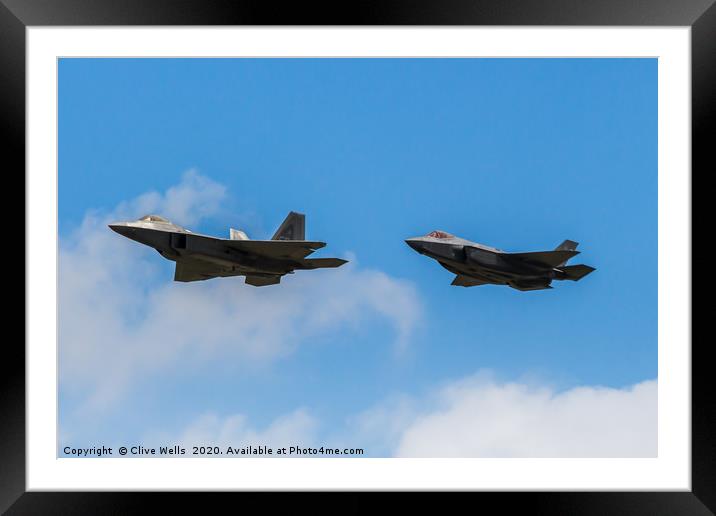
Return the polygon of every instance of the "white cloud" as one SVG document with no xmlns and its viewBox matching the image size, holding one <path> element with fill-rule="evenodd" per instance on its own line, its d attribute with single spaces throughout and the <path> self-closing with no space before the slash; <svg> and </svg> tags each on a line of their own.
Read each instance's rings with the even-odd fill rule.
<svg viewBox="0 0 716 516">
<path fill-rule="evenodd" d="M 357 325 L 366 318 L 378 317 L 389 322 L 395 329 L 395 347 L 404 349 L 422 310 L 415 289 L 410 282 L 393 278 L 379 271 L 361 269 L 353 262 L 335 270 L 300 271 L 283 279 L 280 286 L 257 288 L 245 285 L 241 278 L 217 279 L 186 284 L 173 282 L 168 263 L 151 249 L 121 237 L 106 227 L 108 222 L 134 218 L 149 213 L 161 214 L 180 224 L 192 225 L 216 213 L 225 197 L 225 187 L 190 170 L 181 182 L 163 193 L 152 192 L 123 203 L 110 213 L 90 213 L 78 229 L 60 244 L 59 271 L 59 321 L 60 387 L 80 401 L 82 411 L 110 407 L 132 384 L 168 371 L 197 370 L 213 360 L 263 363 L 289 354 L 304 340 L 323 333 Z"/>
<path fill-rule="evenodd" d="M 75 233 L 61 241 L 59 267 L 59 319 L 60 387 L 73 398 L 74 416 L 63 411 L 62 435 L 71 435 L 82 421 L 103 409 L 111 409 L 129 388 L 151 378 L 168 378 L 170 372 L 210 370 L 216 361 L 254 365 L 286 357 L 307 339 L 333 331 L 351 331 L 371 317 L 385 320 L 394 328 L 393 350 L 405 350 L 423 311 L 413 284 L 376 271 L 359 268 L 354 261 L 336 270 L 299 272 L 285 278 L 280 286 L 261 288 L 247 287 L 239 277 L 185 284 L 172 282 L 170 264 L 152 250 L 121 237 L 107 228 L 106 223 L 156 212 L 188 227 L 219 213 L 227 188 L 190 170 L 179 184 L 162 193 L 151 192 L 123 203 L 110 213 L 89 213 Z M 504 457 L 626 457 L 655 456 L 657 449 L 657 381 L 646 381 L 624 389 L 585 386 L 559 392 L 549 387 L 522 382 L 498 382 L 485 372 L 449 384 L 423 397 L 396 396 L 349 420 L 347 444 L 363 447 L 371 456 Z M 257 430 L 241 413 L 224 417 L 207 412 L 178 434 L 179 442 L 228 444 L 309 445 L 316 442 L 317 421 L 301 408 Z"/>
<path fill-rule="evenodd" d="M 651 379 L 623 389 L 589 386 L 576 387 L 563 392 L 556 392 L 549 387 L 519 383 L 499 383 L 484 371 L 471 377 L 453 382 L 421 399 L 403 397 L 389 400 L 359 416 L 355 421 L 365 442 L 373 442 L 400 457 L 652 457 L 657 455 L 657 382 Z"/>
<path fill-rule="evenodd" d="M 262 429 L 258 429 L 250 425 L 246 416 L 242 414 L 237 414 L 221 417 L 214 413 L 203 414 L 185 428 L 176 441 L 188 449 L 193 446 L 218 446 L 223 449 L 228 446 L 236 448 L 251 446 L 267 446 L 273 448 L 297 446 L 303 447 L 313 445 L 316 441 L 316 435 L 317 421 L 303 409 L 298 409 L 290 413 L 279 417 Z M 174 441 L 165 439 L 166 443 Z"/>
<path fill-rule="evenodd" d="M 192 225 L 217 213 L 222 201 L 226 199 L 226 187 L 216 182 L 192 169 L 184 173 L 180 183 L 171 187 L 163 194 L 156 192 L 145 193 L 132 200 L 120 203 L 115 209 L 113 214 L 123 220 L 131 219 L 148 214 L 161 214 L 170 220 L 180 225 Z"/>
</svg>

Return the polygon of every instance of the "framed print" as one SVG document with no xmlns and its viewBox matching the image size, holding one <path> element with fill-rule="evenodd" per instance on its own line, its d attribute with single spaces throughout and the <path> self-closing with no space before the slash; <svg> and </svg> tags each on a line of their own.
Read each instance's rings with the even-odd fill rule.
<svg viewBox="0 0 716 516">
<path fill-rule="evenodd" d="M 147 4 L 2 2 L 4 131 L 15 168 L 26 170 L 26 337 L 24 347 L 11 343 L 4 401 L 2 508 L 10 513 L 130 511 L 151 497 L 188 504 L 178 491 L 231 492 L 259 504 L 247 491 L 457 491 L 540 513 L 708 514 L 714 507 L 713 401 L 703 343 L 691 338 L 691 171 L 712 165 L 706 141 L 713 118 L 715 8 L 708 2 L 639 7 L 612 4 L 451 2 L 440 5 L 391 2 L 347 16 L 320 6 L 272 10 L 220 2 Z"/>
</svg>

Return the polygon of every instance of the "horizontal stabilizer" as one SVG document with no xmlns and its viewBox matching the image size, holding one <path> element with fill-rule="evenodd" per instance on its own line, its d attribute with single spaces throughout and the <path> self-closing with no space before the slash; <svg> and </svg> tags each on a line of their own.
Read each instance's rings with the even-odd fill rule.
<svg viewBox="0 0 716 516">
<path fill-rule="evenodd" d="M 564 240 L 560 245 L 555 248 L 555 250 L 569 250 L 571 251 L 576 250 L 577 246 L 579 245 L 578 242 L 573 241 L 569 240 Z"/>
<path fill-rule="evenodd" d="M 254 286 L 263 286 L 272 285 L 280 283 L 281 275 L 264 276 L 252 275 L 247 275 L 244 283 Z"/>
<path fill-rule="evenodd" d="M 317 258 L 313 259 L 307 259 L 300 261 L 307 269 L 326 268 L 332 268 L 339 267 L 347 262 L 347 260 L 336 258 Z"/>
<path fill-rule="evenodd" d="M 577 264 L 579 265 L 567 266 L 560 268 L 566 275 L 566 279 L 577 281 L 597 269 L 590 266 L 582 264 Z"/>
<path fill-rule="evenodd" d="M 466 287 L 478 286 L 488 284 L 486 282 L 462 275 L 456 275 L 456 276 L 450 285 Z"/>
<path fill-rule="evenodd" d="M 305 240 L 305 215 L 291 211 L 273 236 L 272 240 Z"/>
<path fill-rule="evenodd" d="M 539 267 L 543 267 L 549 269 L 562 265 L 568 260 L 579 253 L 579 251 L 573 250 L 555 250 L 553 251 L 518 253 L 510 253 L 505 255 L 505 256 Z"/>
</svg>

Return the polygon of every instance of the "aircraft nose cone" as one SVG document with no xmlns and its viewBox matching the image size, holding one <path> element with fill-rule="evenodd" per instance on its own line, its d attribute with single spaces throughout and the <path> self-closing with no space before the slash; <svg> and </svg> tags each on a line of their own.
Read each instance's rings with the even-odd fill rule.
<svg viewBox="0 0 716 516">
<path fill-rule="evenodd" d="M 407 244 L 413 249 L 418 252 L 422 252 L 423 246 L 422 242 L 420 240 L 414 239 L 406 239 L 405 242 Z"/>
<path fill-rule="evenodd" d="M 128 236 L 132 232 L 133 228 L 129 227 L 126 223 L 113 223 L 108 225 L 108 227 L 119 234 L 123 236 Z"/>
</svg>

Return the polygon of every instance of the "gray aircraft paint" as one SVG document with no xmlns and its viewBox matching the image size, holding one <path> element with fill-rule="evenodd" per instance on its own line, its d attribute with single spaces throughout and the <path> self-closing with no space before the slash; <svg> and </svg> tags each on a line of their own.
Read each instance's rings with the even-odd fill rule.
<svg viewBox="0 0 716 516">
<path fill-rule="evenodd" d="M 327 244 L 323 242 L 305 240 L 305 215 L 291 212 L 270 240 L 250 240 L 243 231 L 230 229 L 230 239 L 224 239 L 196 233 L 177 225 L 158 215 L 147 215 L 138 220 L 109 224 L 110 228 L 121 235 L 155 249 L 165 258 L 176 262 L 174 281 L 185 282 L 205 280 L 218 277 L 245 276 L 247 285 L 264 286 L 279 283 L 282 276 L 301 270 L 339 267 L 348 261 L 336 258 L 326 258 L 310 259 L 306 257 Z"/>
<path fill-rule="evenodd" d="M 587 265 L 566 265 L 568 260 L 580 253 L 576 249 L 578 243 L 567 239 L 555 249 L 550 251 L 519 253 L 510 253 L 461 238 L 442 231 L 434 231 L 425 236 L 410 238 L 405 241 L 409 246 L 419 253 L 434 259 L 445 268 L 456 275 L 451 285 L 467 287 L 489 284 L 506 285 L 521 291 L 551 289 L 552 280 L 568 280 L 577 281 L 596 269 Z"/>
</svg>

